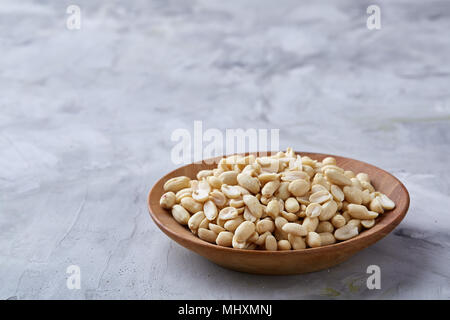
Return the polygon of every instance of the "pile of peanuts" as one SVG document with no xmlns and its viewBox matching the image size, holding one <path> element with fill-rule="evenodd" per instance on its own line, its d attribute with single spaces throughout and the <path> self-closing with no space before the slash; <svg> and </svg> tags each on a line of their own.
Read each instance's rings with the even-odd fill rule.
<svg viewBox="0 0 450 320">
<path fill-rule="evenodd" d="M 367 173 L 356 173 L 337 167 L 335 158 L 327 157 L 320 162 L 305 156 L 296 155 L 290 147 L 284 152 L 279 152 L 270 156 L 257 157 L 253 155 L 244 156 L 234 155 L 221 159 L 216 169 L 199 171 L 195 181 L 185 176 L 172 178 L 164 184 L 165 193 L 160 200 L 160 205 L 164 208 L 170 210 L 175 220 L 182 225 L 187 225 L 191 232 L 206 241 L 220 246 L 244 249 L 283 250 L 313 248 L 332 244 L 355 237 L 364 229 L 372 228 L 376 222 L 378 215 L 394 208 L 396 204 L 385 195 L 374 190 Z"/>
</svg>

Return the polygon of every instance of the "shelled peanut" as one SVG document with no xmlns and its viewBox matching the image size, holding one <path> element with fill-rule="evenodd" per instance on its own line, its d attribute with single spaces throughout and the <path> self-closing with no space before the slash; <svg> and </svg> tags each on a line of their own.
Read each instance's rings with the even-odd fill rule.
<svg viewBox="0 0 450 320">
<path fill-rule="evenodd" d="M 335 159 L 331 157 L 324 158 L 321 162 L 305 156 L 301 157 L 288 148 L 286 152 L 279 152 L 271 156 L 257 157 L 253 155 L 243 156 L 234 155 L 220 160 L 216 169 L 199 171 L 195 180 L 182 176 L 169 179 L 164 185 L 165 194 L 160 198 L 160 205 L 165 209 L 170 210 L 175 220 L 182 225 L 187 225 L 193 234 L 206 241 L 222 246 L 243 249 L 284 250 L 312 248 L 333 244 L 356 237 L 362 230 L 374 227 L 378 216 L 395 207 L 395 203 L 385 195 L 375 190 L 367 173 L 357 173 L 338 167 Z"/>
</svg>

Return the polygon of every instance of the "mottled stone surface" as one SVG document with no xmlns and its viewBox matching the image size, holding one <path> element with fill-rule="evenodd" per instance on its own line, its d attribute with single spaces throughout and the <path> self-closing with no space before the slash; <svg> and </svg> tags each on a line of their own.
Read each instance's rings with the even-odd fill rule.
<svg viewBox="0 0 450 320">
<path fill-rule="evenodd" d="M 337 1 L 257 0 L 221 1 L 217 0 L 101 1 L 8 1 L 0 7 L 0 298 L 37 299 L 142 299 L 215 298 L 220 299 L 389 298 L 450 298 L 450 218 L 448 210 L 450 206 L 450 39 L 449 1 L 380 1 L 383 28 L 371 31 L 366 28 L 366 7 L 374 2 Z M 281 148 L 337 154 L 363 160 L 390 171 L 402 180 L 411 193 L 411 208 L 405 220 L 392 234 L 335 268 L 311 274 L 285 277 L 247 275 L 220 268 L 169 240 L 149 219 L 146 204 L 147 191 L 160 176 L 175 167 L 170 158 L 172 132 L 179 127 L 192 130 L 194 120 L 202 120 L 204 128 L 279 128 Z M 82 11 L 81 30 L 66 30 L 66 5 L 78 4 Z M 372 264 L 381 266 L 382 290 L 366 289 L 366 267 Z M 80 291 L 66 289 L 66 267 L 78 264 L 82 274 Z"/>
</svg>

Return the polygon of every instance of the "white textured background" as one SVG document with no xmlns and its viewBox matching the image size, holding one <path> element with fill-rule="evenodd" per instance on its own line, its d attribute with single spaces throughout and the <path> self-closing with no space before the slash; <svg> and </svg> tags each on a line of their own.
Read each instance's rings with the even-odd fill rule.
<svg viewBox="0 0 450 320">
<path fill-rule="evenodd" d="M 450 1 L 385 1 L 205 0 L 111 1 L 0 1 L 0 299 L 197 298 L 291 298 L 295 299 L 312 298 L 450 298 L 450 177 L 448 166 L 450 159 Z M 281 147 L 293 146 L 297 150 L 339 154 L 363 160 L 390 171 L 402 180 L 411 193 L 411 208 L 405 220 L 392 234 L 335 268 L 307 275 L 280 277 L 247 275 L 222 269 L 170 241 L 150 220 L 146 206 L 147 191 L 159 177 L 176 166 L 170 162 L 170 135 L 175 128 L 192 129 L 194 120 L 203 120 L 204 128 L 280 128 Z M 83 12 L 81 30 L 71 32 L 65 28 L 68 4 L 78 4 Z M 366 8 L 370 3 L 381 6 L 382 30 L 372 32 L 366 28 Z M 367 265 L 378 264 L 382 271 L 382 290 L 368 290 L 365 285 Z M 66 267 L 72 264 L 81 266 L 81 290 L 66 289 Z"/>
</svg>

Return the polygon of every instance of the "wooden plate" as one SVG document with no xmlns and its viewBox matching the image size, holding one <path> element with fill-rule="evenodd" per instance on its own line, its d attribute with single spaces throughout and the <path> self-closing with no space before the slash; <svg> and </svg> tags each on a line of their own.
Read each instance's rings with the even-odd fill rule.
<svg viewBox="0 0 450 320">
<path fill-rule="evenodd" d="M 395 209 L 378 216 L 376 225 L 372 228 L 363 231 L 356 237 L 346 241 L 317 248 L 311 248 L 300 250 L 280 251 L 246 250 L 222 247 L 202 240 L 193 234 L 186 228 L 175 221 L 170 212 L 160 207 L 159 202 L 161 196 L 164 192 L 163 185 L 168 179 L 178 176 L 184 175 L 194 179 L 199 170 L 216 168 L 216 164 L 190 164 L 177 169 L 162 177 L 152 188 L 148 197 L 148 205 L 151 217 L 160 229 L 174 241 L 221 266 L 239 271 L 258 274 L 300 274 L 329 268 L 346 260 L 359 251 L 378 241 L 394 229 L 406 215 L 410 201 L 408 192 L 404 185 L 394 176 L 379 168 L 357 160 L 331 155 L 336 158 L 337 165 L 345 169 L 354 171 L 355 173 L 364 172 L 368 174 L 375 189 L 385 194 L 396 203 Z M 319 161 L 330 155 L 304 152 L 297 153 Z"/>
</svg>

